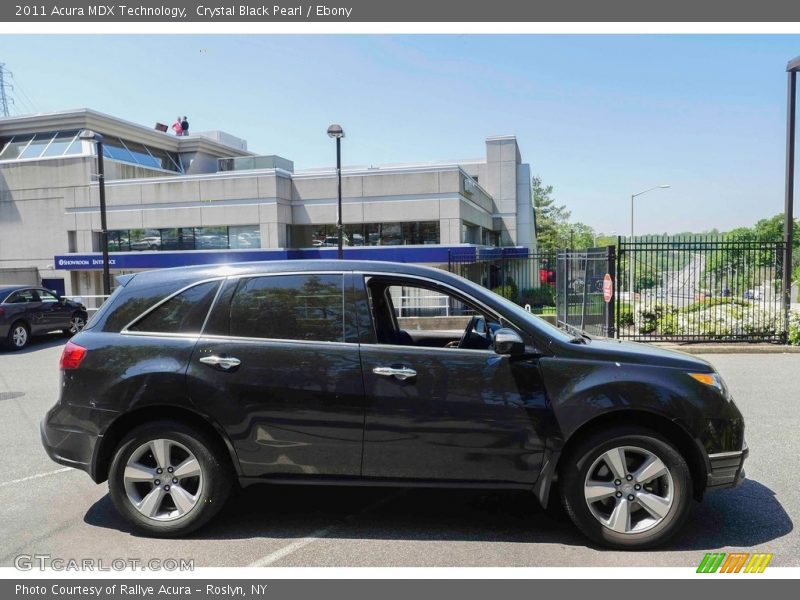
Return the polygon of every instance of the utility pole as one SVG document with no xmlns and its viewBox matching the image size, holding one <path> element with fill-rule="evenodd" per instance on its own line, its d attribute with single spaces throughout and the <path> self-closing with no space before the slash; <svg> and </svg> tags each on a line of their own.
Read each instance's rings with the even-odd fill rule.
<svg viewBox="0 0 800 600">
<path fill-rule="evenodd" d="M 13 77 L 12 73 L 5 68 L 5 63 L 0 63 L 0 116 L 5 117 L 9 117 L 10 115 L 9 105 L 13 103 L 13 99 L 8 96 L 7 91 L 13 91 L 12 85 L 6 80 Z"/>
</svg>

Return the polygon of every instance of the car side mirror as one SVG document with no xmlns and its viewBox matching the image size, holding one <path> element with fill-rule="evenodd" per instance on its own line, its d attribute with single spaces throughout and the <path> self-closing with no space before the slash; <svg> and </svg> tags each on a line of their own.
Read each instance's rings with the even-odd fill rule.
<svg viewBox="0 0 800 600">
<path fill-rule="evenodd" d="M 517 332 L 509 328 L 501 328 L 496 331 L 494 335 L 494 349 L 497 354 L 513 356 L 524 354 L 525 349 L 525 345 L 523 340 Z"/>
</svg>

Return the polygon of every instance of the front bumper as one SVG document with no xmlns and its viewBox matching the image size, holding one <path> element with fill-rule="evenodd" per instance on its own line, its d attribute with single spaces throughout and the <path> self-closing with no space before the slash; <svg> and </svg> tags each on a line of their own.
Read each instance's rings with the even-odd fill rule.
<svg viewBox="0 0 800 600">
<path fill-rule="evenodd" d="M 709 454 L 710 468 L 707 479 L 706 491 L 712 491 L 717 489 L 734 487 L 740 484 L 745 479 L 744 462 L 749 454 L 749 448 L 745 442 L 743 449 L 738 451 Z"/>
</svg>

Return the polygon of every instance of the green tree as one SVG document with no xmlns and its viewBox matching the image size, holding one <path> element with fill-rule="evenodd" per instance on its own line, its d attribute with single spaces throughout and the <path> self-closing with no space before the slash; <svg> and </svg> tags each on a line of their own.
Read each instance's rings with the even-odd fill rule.
<svg viewBox="0 0 800 600">
<path fill-rule="evenodd" d="M 570 222 L 571 212 L 563 205 L 557 205 L 553 197 L 553 186 L 543 184 L 540 176 L 533 176 L 531 183 L 533 201 L 536 219 L 536 229 L 538 246 L 541 251 L 552 252 L 559 248 L 586 249 L 594 245 L 595 232 L 590 226 L 580 222 Z"/>
</svg>

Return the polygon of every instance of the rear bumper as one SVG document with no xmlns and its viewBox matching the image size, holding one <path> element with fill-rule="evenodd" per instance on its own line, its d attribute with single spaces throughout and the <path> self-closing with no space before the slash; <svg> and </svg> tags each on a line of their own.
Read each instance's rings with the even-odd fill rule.
<svg viewBox="0 0 800 600">
<path fill-rule="evenodd" d="M 94 479 L 94 463 L 93 458 L 101 436 L 71 424 L 59 423 L 59 410 L 55 407 L 49 411 L 40 424 L 40 433 L 43 446 L 49 457 L 57 463 L 84 471 Z"/>
<path fill-rule="evenodd" d="M 734 487 L 740 484 L 745 479 L 744 462 L 749 454 L 749 448 L 745 442 L 744 448 L 739 451 L 727 452 L 708 455 L 711 468 L 708 474 L 706 491 L 712 491 L 717 489 Z"/>
</svg>

